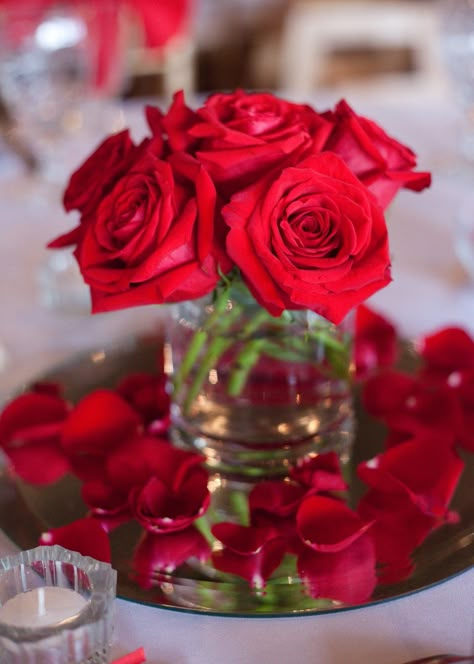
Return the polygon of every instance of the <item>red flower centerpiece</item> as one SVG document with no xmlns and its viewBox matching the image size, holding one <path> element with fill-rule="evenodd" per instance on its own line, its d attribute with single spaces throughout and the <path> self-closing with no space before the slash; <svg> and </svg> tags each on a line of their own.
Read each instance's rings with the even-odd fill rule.
<svg viewBox="0 0 474 664">
<path fill-rule="evenodd" d="M 99 386 L 75 404 L 67 403 L 58 387 L 42 384 L 8 405 L 0 418 L 0 443 L 25 482 L 50 483 L 70 471 L 81 480 L 81 497 L 93 526 L 83 519 L 48 531 L 42 541 L 74 542 L 86 555 L 99 523 L 101 557 L 110 556 L 107 539 L 132 526 L 133 547 L 127 572 L 146 591 L 171 586 L 187 605 L 206 604 L 206 583 L 217 580 L 231 585 L 241 576 L 248 584 L 251 600 L 219 594 L 222 609 L 246 611 L 256 597 L 275 610 L 287 610 L 286 586 L 295 584 L 302 610 L 321 599 L 350 604 L 368 601 L 379 579 L 394 580 L 409 572 L 411 551 L 436 527 L 457 518 L 447 507 L 462 469 L 452 432 L 468 447 L 465 432 L 469 402 L 470 371 L 454 356 L 445 367 L 434 356 L 443 339 L 426 340 L 426 371 L 415 378 L 377 369 L 392 366 L 397 354 L 394 326 L 364 306 L 355 312 L 372 294 L 390 283 L 390 255 L 385 209 L 402 186 L 419 191 L 430 184 L 430 174 L 417 172 L 415 155 L 371 120 L 358 116 L 344 101 L 325 113 L 263 93 L 237 92 L 211 95 L 198 109 L 192 109 L 178 92 L 167 112 L 147 107 L 148 135 L 136 144 L 127 130 L 107 138 L 71 177 L 63 199 L 66 209 L 80 211 L 79 226 L 50 243 L 52 248 L 72 245 L 96 313 L 145 304 L 166 304 L 164 356 L 160 354 L 152 375 L 135 371 L 113 387 Z M 391 427 L 386 451 L 359 467 L 359 476 L 370 488 L 358 504 L 345 504 L 353 432 L 352 385 L 354 358 L 358 377 L 369 377 L 365 395 L 368 408 Z M 420 458 L 429 448 L 429 413 L 449 395 L 451 436 L 437 435 L 438 461 L 419 473 Z M 172 585 L 184 566 L 186 579 L 205 579 L 198 592 L 192 583 Z M 415 524 L 409 537 L 398 537 L 405 517 Z M 41 456 L 50 459 L 48 473 L 42 473 L 34 461 Z M 426 375 L 436 374 L 436 390 L 429 390 Z M 358 345 L 352 355 L 354 321 L 358 326 Z M 271 586 L 275 575 L 289 582 Z"/>
</svg>

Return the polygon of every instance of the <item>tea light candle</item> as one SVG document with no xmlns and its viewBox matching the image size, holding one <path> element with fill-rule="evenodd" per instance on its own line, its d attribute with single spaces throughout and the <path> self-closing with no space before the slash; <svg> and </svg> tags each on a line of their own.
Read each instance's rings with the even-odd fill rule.
<svg viewBox="0 0 474 664">
<path fill-rule="evenodd" d="M 114 621 L 114 603 L 116 587 L 116 572 L 110 565 L 55 545 L 44 546 L 0 559 L 0 664 L 61 664 L 65 662 L 72 664 L 107 664 Z"/>
<path fill-rule="evenodd" d="M 37 588 L 26 592 L 20 593 L 6 601 L 4 605 L 0 607 L 0 622 L 14 626 L 32 628 L 57 625 L 66 625 L 70 620 L 74 619 L 87 604 L 87 600 L 77 592 L 67 588 L 50 586 Z"/>
</svg>

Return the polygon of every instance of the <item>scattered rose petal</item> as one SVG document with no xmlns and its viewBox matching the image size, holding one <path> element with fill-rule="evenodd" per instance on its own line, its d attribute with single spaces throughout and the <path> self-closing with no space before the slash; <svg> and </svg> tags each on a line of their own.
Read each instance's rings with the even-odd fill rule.
<svg viewBox="0 0 474 664">
<path fill-rule="evenodd" d="M 97 521 L 91 518 L 82 518 L 62 527 L 51 529 L 41 535 L 39 544 L 48 546 L 59 545 L 67 549 L 78 552 L 82 555 L 91 557 L 103 562 L 111 562 L 111 556 L 110 541 L 105 531 Z"/>
<path fill-rule="evenodd" d="M 297 565 L 299 574 L 305 582 L 309 593 L 314 599 L 323 598 L 330 599 L 348 604 L 357 604 L 369 600 L 376 586 L 375 559 L 374 545 L 370 536 L 363 534 L 345 549 L 334 553 L 322 553 L 306 547 L 298 557 Z"/>
<path fill-rule="evenodd" d="M 81 490 L 81 495 L 84 502 L 91 510 L 91 515 L 98 520 L 106 532 L 110 532 L 123 523 L 124 523 L 132 518 L 128 501 L 128 495 L 118 491 L 103 482 L 97 481 L 90 481 L 83 484 Z"/>
<path fill-rule="evenodd" d="M 209 506 L 210 496 L 207 486 L 208 480 L 208 474 L 205 468 L 194 466 L 176 491 L 163 480 L 154 476 L 149 479 L 143 487 L 134 487 L 130 492 L 129 497 L 130 505 L 134 518 L 148 531 L 156 533 L 172 532 L 186 529 L 198 518 L 202 516 Z M 174 478 L 169 478 L 172 483 Z"/>
<path fill-rule="evenodd" d="M 61 431 L 68 413 L 68 406 L 56 389 L 44 389 L 40 386 L 38 391 L 28 392 L 12 400 L 4 409 L 0 415 L 0 445 L 8 456 L 13 472 L 27 482 L 40 485 L 55 482 L 65 475 L 70 469 L 69 460 L 60 445 Z"/>
<path fill-rule="evenodd" d="M 225 545 L 223 549 L 213 552 L 212 561 L 215 568 L 223 572 L 237 575 L 247 580 L 251 586 L 260 589 L 264 587 L 268 579 L 281 563 L 286 551 L 285 539 L 276 537 L 272 528 L 248 527 L 230 523 L 224 522 L 213 525 L 212 534 Z"/>
<path fill-rule="evenodd" d="M 382 316 L 365 305 L 360 305 L 356 311 L 356 317 L 354 341 L 354 361 L 357 378 L 364 378 L 378 368 L 393 366 L 398 357 L 398 342 L 395 326 Z"/>
<path fill-rule="evenodd" d="M 269 480 L 267 481 L 261 481 L 255 485 L 249 495 L 249 507 L 251 515 L 258 511 L 261 511 L 283 517 L 295 514 L 298 507 L 302 499 L 306 493 L 306 488 L 293 483 Z"/>
<path fill-rule="evenodd" d="M 304 459 L 295 466 L 290 469 L 289 476 L 291 479 L 316 492 L 346 491 L 347 485 L 342 476 L 339 459 L 335 452 L 328 452 Z"/>
<path fill-rule="evenodd" d="M 100 456 L 109 452 L 123 441 L 137 432 L 142 424 L 140 417 L 125 400 L 113 391 L 104 389 L 98 389 L 85 396 L 75 407 L 64 425 L 62 433 L 62 443 L 65 450 L 69 453 L 91 454 Z"/>
<path fill-rule="evenodd" d="M 295 553 L 299 550 L 300 542 L 297 533 L 295 515 L 299 505 L 308 491 L 305 487 L 293 483 L 276 481 L 261 481 L 255 485 L 249 496 L 250 525 L 272 529 L 275 537 L 281 537 L 287 542 L 287 551 Z"/>
<path fill-rule="evenodd" d="M 156 433 L 161 423 L 161 430 L 165 431 L 169 423 L 169 417 L 170 399 L 166 389 L 166 377 L 163 375 L 140 373 L 129 374 L 117 387 L 117 392 L 140 414 L 146 426 L 152 425 Z"/>
<path fill-rule="evenodd" d="M 411 576 L 415 569 L 415 564 L 410 558 L 406 559 L 391 561 L 378 568 L 377 578 L 378 584 L 391 584 L 398 583 L 405 580 Z"/>
<path fill-rule="evenodd" d="M 0 445 L 5 448 L 12 446 L 18 446 L 56 437 L 59 433 L 68 414 L 68 407 L 63 398 L 42 391 L 36 392 L 32 391 L 18 396 L 5 406 L 0 416 Z"/>
<path fill-rule="evenodd" d="M 324 496 L 310 496 L 301 503 L 296 517 L 298 533 L 307 546 L 320 553 L 335 553 L 343 550 L 364 534 L 371 526 L 370 522 L 364 522 L 358 514 L 354 512 L 341 501 Z"/>
<path fill-rule="evenodd" d="M 443 433 L 449 440 L 453 441 L 453 435 L 460 435 L 463 430 L 463 423 L 461 407 L 455 396 L 448 387 L 432 384 L 421 379 L 393 371 L 387 371 L 370 378 L 366 383 L 363 395 L 363 402 L 368 412 L 384 421 L 387 426 L 393 430 L 405 434 L 415 434 L 425 432 Z"/>
<path fill-rule="evenodd" d="M 64 476 L 70 469 L 70 464 L 57 440 L 52 439 L 42 442 L 38 442 L 18 447 L 11 447 L 6 450 L 13 472 L 24 481 L 36 485 L 44 485 L 56 482 Z"/>
<path fill-rule="evenodd" d="M 447 327 L 421 339 L 418 344 L 418 350 L 424 361 L 423 373 L 432 378 L 445 379 L 451 372 L 465 369 L 474 369 L 474 341 L 466 331 L 460 328 L 454 327 Z"/>
<path fill-rule="evenodd" d="M 142 647 L 124 656 L 114 660 L 111 664 L 141 664 L 146 661 L 145 650 Z"/>
<path fill-rule="evenodd" d="M 196 527 L 192 526 L 178 532 L 160 534 L 145 532 L 139 541 L 132 558 L 132 567 L 138 581 L 142 587 L 148 588 L 153 587 L 154 575 L 161 572 L 171 573 L 190 558 L 195 558 L 204 563 L 210 556 L 211 552 L 208 542 Z"/>
<path fill-rule="evenodd" d="M 203 458 L 198 454 L 173 447 L 169 441 L 151 436 L 138 436 L 127 441 L 109 454 L 106 463 L 107 480 L 118 489 L 124 491 L 136 486 L 142 486 L 153 476 L 160 478 L 168 485 L 172 485 L 173 490 L 179 490 L 180 485 L 194 468 L 202 464 Z"/>
<path fill-rule="evenodd" d="M 420 511 L 431 517 L 442 519 L 446 517 L 448 505 L 452 497 L 464 467 L 464 463 L 442 435 L 430 433 L 420 435 L 388 450 L 374 459 L 360 464 L 357 470 L 359 476 L 368 486 L 379 491 L 407 496 Z"/>
<path fill-rule="evenodd" d="M 358 506 L 358 511 L 365 520 L 373 520 L 371 535 L 375 544 L 377 562 L 399 567 L 400 563 L 408 560 L 413 552 L 426 538 L 436 525 L 436 519 L 420 511 L 406 495 L 379 491 L 375 489 L 368 491 L 362 498 Z"/>
</svg>

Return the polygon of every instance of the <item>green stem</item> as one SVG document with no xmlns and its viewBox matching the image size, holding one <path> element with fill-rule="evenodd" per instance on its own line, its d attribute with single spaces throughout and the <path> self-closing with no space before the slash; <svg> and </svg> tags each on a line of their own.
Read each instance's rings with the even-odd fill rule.
<svg viewBox="0 0 474 664">
<path fill-rule="evenodd" d="M 183 403 L 183 413 L 187 414 L 192 403 L 198 395 L 204 381 L 209 372 L 215 365 L 219 358 L 233 342 L 231 338 L 217 337 L 211 340 L 206 352 L 200 362 L 199 368 L 196 373 L 192 383 L 187 392 L 186 397 Z"/>
<path fill-rule="evenodd" d="M 262 351 L 267 343 L 266 339 L 254 339 L 249 341 L 238 354 L 236 359 L 235 366 L 232 370 L 228 380 L 227 391 L 230 396 L 238 396 L 244 387 L 251 369 L 255 366 L 259 359 Z"/>
<path fill-rule="evenodd" d="M 174 393 L 178 394 L 187 376 L 193 367 L 207 340 L 209 334 L 203 329 L 199 329 L 194 334 L 190 342 L 186 352 L 174 378 L 173 385 Z"/>
<path fill-rule="evenodd" d="M 173 381 L 173 391 L 176 396 L 180 392 L 187 377 L 197 361 L 206 344 L 215 325 L 219 324 L 219 333 L 222 334 L 236 318 L 238 312 L 233 310 L 233 315 L 224 315 L 228 306 L 229 296 L 229 287 L 225 287 L 217 296 L 213 304 L 213 310 L 200 329 L 196 330 L 191 339 L 178 369 L 175 374 Z"/>
</svg>

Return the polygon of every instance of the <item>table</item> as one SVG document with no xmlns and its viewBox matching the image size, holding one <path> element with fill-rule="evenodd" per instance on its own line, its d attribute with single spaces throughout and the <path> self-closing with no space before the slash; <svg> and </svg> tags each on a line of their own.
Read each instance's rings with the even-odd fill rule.
<svg viewBox="0 0 474 664">
<path fill-rule="evenodd" d="M 399 664 L 405 660 L 437 652 L 471 652 L 474 644 L 474 572 L 473 568 L 437 586 L 394 601 L 333 614 L 288 618 L 229 618 L 195 615 L 117 601 L 117 636 L 113 653 L 117 656 L 143 645 L 152 664 L 251 664 L 258 661 L 294 664 L 307 661 L 322 664 Z M 388 211 L 395 281 L 369 303 L 396 323 L 403 335 L 411 338 L 449 324 L 463 325 L 474 334 L 474 288 L 456 259 L 453 247 L 453 234 L 458 206 L 471 187 L 474 171 L 460 164 L 457 155 L 458 116 L 455 108 L 442 98 L 398 102 L 394 100 L 350 100 L 357 111 L 370 116 L 382 124 L 387 131 L 414 148 L 419 155 L 420 168 L 433 171 L 433 188 L 420 195 L 403 191 Z M 151 307 L 91 317 L 84 311 L 45 310 L 38 298 L 37 274 L 46 257 L 45 242 L 74 225 L 74 217 L 67 218 L 60 207 L 60 188 L 57 184 L 41 185 L 26 178 L 15 164 L 8 161 L 0 172 L 0 198 L 2 205 L 2 240 L 0 246 L 0 294 L 1 316 L 0 337 L 10 351 L 10 366 L 0 377 L 0 398 L 6 398 L 10 391 L 79 349 L 94 348 L 155 324 L 160 312 Z M 66 173 L 85 156 L 100 137 L 93 132 L 77 137 L 68 157 L 72 161 L 61 171 Z M 125 118 L 139 134 L 144 126 L 136 103 L 125 107 Z M 319 109 L 325 108 L 331 97 L 323 96 L 313 101 Z M 1 537 L 0 552 L 8 554 L 11 543 Z"/>
</svg>

